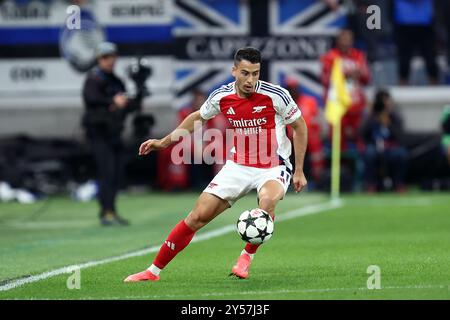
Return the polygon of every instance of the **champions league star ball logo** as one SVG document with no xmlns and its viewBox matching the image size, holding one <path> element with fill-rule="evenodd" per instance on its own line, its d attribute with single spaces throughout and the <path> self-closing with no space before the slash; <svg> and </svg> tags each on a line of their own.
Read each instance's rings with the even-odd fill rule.
<svg viewBox="0 0 450 320">
<path fill-rule="evenodd" d="M 95 50 L 98 44 L 105 41 L 105 35 L 103 30 L 91 12 L 86 9 L 75 6 L 70 6 L 66 9 L 68 14 L 65 25 L 60 34 L 60 50 L 62 57 L 66 59 L 74 69 L 81 72 L 85 72 L 94 66 L 96 61 Z"/>
<path fill-rule="evenodd" d="M 261 244 L 268 241 L 272 237 L 274 229 L 274 225 L 273 220 L 269 214 L 265 211 L 259 208 L 255 208 L 257 209 L 247 210 L 242 213 L 239 218 L 236 225 L 236 229 L 241 238 L 245 241 L 252 244 Z"/>
</svg>

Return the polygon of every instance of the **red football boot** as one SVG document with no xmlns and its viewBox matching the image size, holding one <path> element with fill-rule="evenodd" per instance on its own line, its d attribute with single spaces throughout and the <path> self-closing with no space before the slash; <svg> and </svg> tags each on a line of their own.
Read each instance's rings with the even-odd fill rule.
<svg viewBox="0 0 450 320">
<path fill-rule="evenodd" d="M 157 281 L 161 278 L 160 277 L 155 275 L 151 272 L 148 270 L 146 270 L 135 274 L 133 274 L 124 279 L 124 282 L 129 282 L 148 281 Z"/>
<path fill-rule="evenodd" d="M 235 265 L 234 267 L 233 265 L 232 271 L 230 275 L 234 275 L 239 278 L 243 279 L 247 279 L 249 276 L 249 269 L 251 262 L 251 258 L 247 253 L 246 255 L 245 253 L 240 255 Z"/>
</svg>

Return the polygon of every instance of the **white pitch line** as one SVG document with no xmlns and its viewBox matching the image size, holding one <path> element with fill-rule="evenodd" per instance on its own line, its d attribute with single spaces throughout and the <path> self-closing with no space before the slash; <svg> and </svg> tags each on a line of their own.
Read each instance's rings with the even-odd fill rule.
<svg viewBox="0 0 450 320">
<path fill-rule="evenodd" d="M 99 260 L 95 260 L 76 265 L 72 265 L 49 271 L 36 275 L 14 280 L 4 285 L 0 286 L 0 291 L 6 291 L 31 283 L 43 280 L 59 275 L 73 272 L 75 268 L 84 269 L 130 258 L 141 256 L 159 251 L 160 245 L 144 249 L 117 256 Z M 338 208 L 343 205 L 341 201 L 329 201 L 325 203 L 312 205 L 287 212 L 277 217 L 277 222 L 317 213 Z M 235 224 L 229 225 L 213 230 L 196 235 L 191 242 L 198 242 L 208 240 L 212 238 L 218 237 L 231 232 L 235 230 Z"/>
</svg>

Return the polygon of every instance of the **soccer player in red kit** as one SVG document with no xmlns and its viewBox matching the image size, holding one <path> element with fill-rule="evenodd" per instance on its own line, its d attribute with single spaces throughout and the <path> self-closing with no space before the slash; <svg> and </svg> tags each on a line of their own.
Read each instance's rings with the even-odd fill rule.
<svg viewBox="0 0 450 320">
<path fill-rule="evenodd" d="M 220 113 L 226 116 L 234 131 L 233 140 L 230 156 L 222 169 L 200 195 L 192 211 L 172 229 L 150 267 L 144 271 L 128 276 L 124 282 L 149 281 L 156 281 L 160 279 L 160 273 L 173 258 L 190 243 L 195 233 L 238 200 L 253 189 L 257 190 L 259 208 L 265 210 L 274 218 L 276 204 L 283 198 L 292 179 L 296 193 L 306 187 L 307 181 L 303 172 L 303 165 L 307 142 L 307 129 L 300 110 L 287 91 L 279 86 L 259 80 L 261 57 L 260 52 L 254 48 L 248 47 L 237 50 L 232 71 L 235 81 L 212 92 L 208 98 L 198 111 L 192 113 L 173 131 L 162 139 L 150 139 L 141 144 L 139 152 L 141 156 L 155 150 L 161 150 L 178 141 L 180 136 L 188 134 L 194 130 L 194 124 L 200 120 L 202 124 Z M 249 267 L 259 245 L 247 243 L 232 270 L 232 274 L 240 278 L 248 278 Z M 291 144 L 286 135 L 286 124 L 293 128 L 293 141 L 295 152 L 295 171 L 292 175 L 292 166 L 289 160 L 291 153 Z"/>
</svg>

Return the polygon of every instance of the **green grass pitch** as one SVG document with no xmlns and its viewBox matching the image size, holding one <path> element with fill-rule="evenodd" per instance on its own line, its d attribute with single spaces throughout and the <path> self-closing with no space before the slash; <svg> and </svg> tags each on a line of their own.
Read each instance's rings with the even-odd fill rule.
<svg viewBox="0 0 450 320">
<path fill-rule="evenodd" d="M 62 274 L 5 291 L 0 291 L 0 299 L 272 299 L 450 299 L 450 198 L 448 194 L 411 193 L 404 195 L 389 194 L 372 196 L 360 195 L 344 195 L 342 207 L 286 220 L 276 221 L 274 237 L 259 250 L 252 265 L 249 279 L 241 280 L 227 276 L 244 245 L 235 231 L 207 240 L 193 243 L 177 256 L 161 274 L 161 280 L 156 283 L 122 283 L 127 275 L 145 269 L 151 262 L 155 253 L 134 257 L 81 270 L 81 289 L 68 290 L 66 281 L 70 274 Z M 120 212 L 133 223 L 128 227 L 101 227 L 98 223 L 96 202 L 77 203 L 65 198 L 55 198 L 44 204 L 21 205 L 13 203 L 0 204 L 0 287 L 25 276 L 38 274 L 65 266 L 112 257 L 153 246 L 159 246 L 175 223 L 182 219 L 195 203 L 198 194 L 184 193 L 176 194 L 142 193 L 121 195 L 119 202 Z M 250 194 L 203 229 L 200 234 L 235 223 L 240 212 L 257 206 L 255 194 Z M 277 215 L 328 201 L 326 195 L 306 193 L 298 195 L 289 193 L 277 208 Z M 381 289 L 370 291 L 367 287 L 369 265 L 378 265 L 381 271 Z"/>
</svg>

